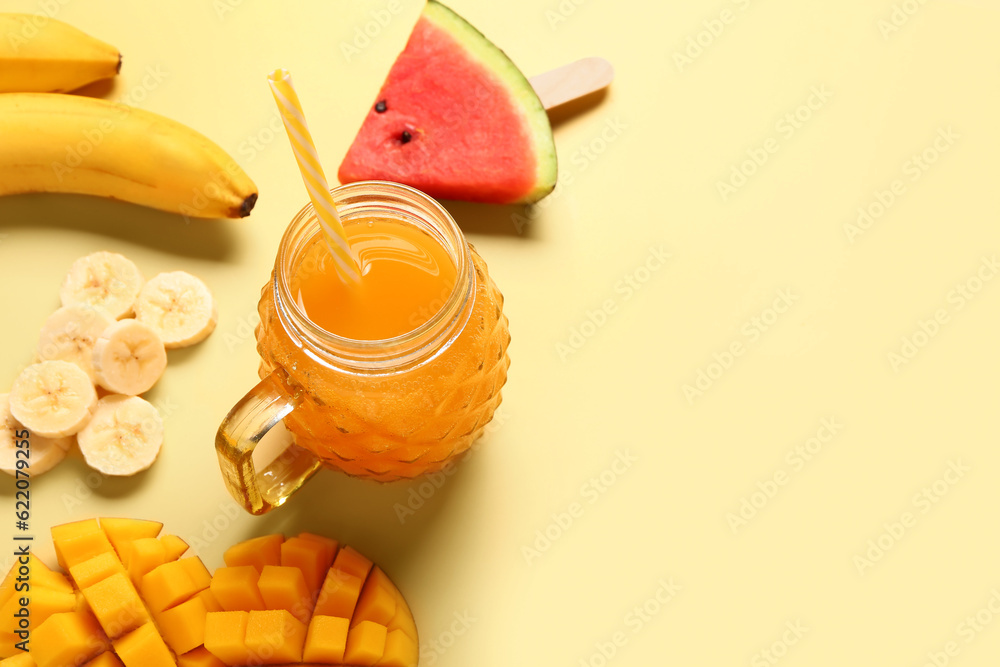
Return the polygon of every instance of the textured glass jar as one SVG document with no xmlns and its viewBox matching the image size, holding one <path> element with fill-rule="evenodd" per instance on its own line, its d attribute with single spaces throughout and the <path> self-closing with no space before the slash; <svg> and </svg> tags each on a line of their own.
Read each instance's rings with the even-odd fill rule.
<svg viewBox="0 0 1000 667">
<path fill-rule="evenodd" d="M 271 280 L 262 291 L 257 341 L 262 381 L 229 413 L 219 430 L 216 443 L 225 482 L 235 498 L 255 515 L 280 505 L 322 465 L 353 475 L 383 481 L 411 478 L 437 470 L 466 451 L 483 430 L 499 404 L 509 362 L 507 320 L 502 311 L 503 298 L 489 276 L 484 261 L 466 240 L 449 213 L 433 200 L 410 187 L 385 182 L 362 182 L 339 187 L 332 191 L 344 224 L 359 218 L 390 218 L 422 229 L 445 249 L 457 269 L 457 280 L 450 294 L 444 294 L 425 323 L 396 338 L 374 341 L 353 340 L 334 335 L 313 324 L 292 297 L 290 282 L 307 248 L 320 232 L 312 205 L 305 207 L 291 222 L 282 239 Z M 262 470 L 255 469 L 252 453 L 257 442 L 281 419 L 296 442 Z"/>
</svg>

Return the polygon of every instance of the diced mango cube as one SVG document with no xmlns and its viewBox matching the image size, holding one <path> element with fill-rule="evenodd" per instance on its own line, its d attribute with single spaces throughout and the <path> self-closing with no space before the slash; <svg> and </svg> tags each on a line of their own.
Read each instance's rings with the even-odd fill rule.
<svg viewBox="0 0 1000 667">
<path fill-rule="evenodd" d="M 212 592 L 210 588 L 207 588 L 201 591 L 196 595 L 204 604 L 207 611 L 210 612 L 225 611 Z"/>
<path fill-rule="evenodd" d="M 19 563 L 15 560 L 0 584 L 0 606 L 13 596 L 15 587 L 17 573 Z M 31 558 L 32 554 L 29 554 L 29 559 Z"/>
<path fill-rule="evenodd" d="M 83 667 L 123 667 L 121 660 L 112 652 L 106 651 L 85 664 Z"/>
<path fill-rule="evenodd" d="M 0 667 L 36 667 L 36 664 L 29 654 L 23 652 L 0 661 Z M 89 666 L 92 663 L 88 663 Z"/>
<path fill-rule="evenodd" d="M 129 579 L 124 575 L 119 573 L 84 589 L 83 594 L 91 610 L 108 636 L 114 639 L 137 628 L 151 620 L 145 606 Z"/>
<path fill-rule="evenodd" d="M 64 569 L 68 570 L 76 565 L 103 553 L 115 553 L 112 545 L 103 532 L 89 533 L 59 541 L 58 550 Z"/>
<path fill-rule="evenodd" d="M 338 549 L 338 541 L 327 537 L 307 532 L 302 532 L 297 537 L 308 540 L 321 545 L 325 557 L 329 558 L 331 565 Z"/>
<path fill-rule="evenodd" d="M 144 576 L 142 580 L 141 589 L 143 597 L 150 609 L 155 612 L 168 609 L 192 597 L 200 590 L 189 574 L 186 566 L 180 561 L 172 561 L 159 566 Z"/>
<path fill-rule="evenodd" d="M 177 656 L 177 663 L 178 667 L 226 667 L 226 663 L 215 656 L 203 646 Z"/>
<path fill-rule="evenodd" d="M 254 566 L 258 573 L 262 572 L 264 566 L 270 565 L 275 566 L 281 565 L 281 548 L 284 538 L 282 534 L 273 534 L 244 541 L 229 548 L 224 554 L 224 561 L 228 567 L 248 566 Z"/>
<path fill-rule="evenodd" d="M 42 588 L 34 590 L 16 593 L 0 606 L 0 631 L 6 634 L 12 634 L 18 631 L 29 630 L 39 627 L 47 618 L 57 613 L 73 612 L 76 608 L 76 594 Z"/>
<path fill-rule="evenodd" d="M 250 611 L 244 644 L 261 664 L 299 663 L 302 659 L 302 653 L 308 627 L 285 610 L 269 610 L 265 611 Z"/>
<path fill-rule="evenodd" d="M 108 649 L 107 639 L 94 616 L 88 613 L 67 612 L 53 615 L 32 631 L 30 649 L 31 654 L 38 667 L 69 667 L 81 664 Z"/>
<path fill-rule="evenodd" d="M 338 665 L 343 663 L 347 640 L 350 620 L 346 618 L 315 615 L 310 622 L 303 652 L 303 661 L 309 663 L 334 664 Z"/>
<path fill-rule="evenodd" d="M 97 519 L 89 519 L 76 522 L 73 522 L 52 527 L 50 532 L 52 537 L 58 563 L 64 570 L 69 569 L 61 553 L 61 542 L 70 539 L 84 535 L 94 533 L 101 532 Z"/>
<path fill-rule="evenodd" d="M 147 623 L 124 636 L 113 640 L 114 649 L 120 659 L 126 667 L 175 667 L 176 663 L 168 648 L 152 623 Z"/>
<path fill-rule="evenodd" d="M 172 651 L 179 654 L 190 651 L 204 643 L 205 620 L 208 612 L 202 599 L 195 597 L 177 606 L 158 613 L 154 612 L 155 621 L 165 641 Z"/>
<path fill-rule="evenodd" d="M 14 595 L 7 600 L 3 605 L 0 605 L 0 632 L 7 634 L 12 634 L 19 629 L 19 617 L 15 614 L 21 614 L 27 617 L 25 622 L 31 622 L 30 612 L 20 603 L 24 602 L 27 603 L 28 599 L 19 595 Z"/>
<path fill-rule="evenodd" d="M 0 630 L 0 658 L 7 658 L 21 654 L 22 652 L 16 645 L 23 640 L 16 634 Z"/>
<path fill-rule="evenodd" d="M 167 561 L 165 548 L 162 542 L 156 538 L 139 538 L 128 543 L 127 556 L 123 563 L 127 570 L 130 578 L 135 586 L 140 586 L 144 575 Z"/>
<path fill-rule="evenodd" d="M 341 571 L 333 567 L 329 571 L 317 599 L 314 614 L 344 618 L 352 618 L 353 614 L 363 583 L 363 579 Z"/>
<path fill-rule="evenodd" d="M 392 630 L 387 633 L 383 655 L 376 664 L 382 667 L 416 667 L 419 656 L 418 648 L 416 642 L 401 630 Z"/>
<path fill-rule="evenodd" d="M 281 566 L 295 567 L 301 570 L 309 590 L 314 597 L 318 592 L 333 561 L 336 543 L 331 541 L 332 545 L 320 541 L 299 536 L 287 539 L 281 546 Z"/>
<path fill-rule="evenodd" d="M 373 565 L 371 561 L 351 547 L 347 546 L 339 551 L 336 556 L 333 567 L 341 571 L 352 575 L 362 580 L 366 579 Z"/>
<path fill-rule="evenodd" d="M 327 545 L 332 556 L 336 554 L 338 546 L 338 541 L 334 539 L 313 533 L 302 531 L 297 537 L 322 543 Z"/>
<path fill-rule="evenodd" d="M 53 526 L 50 531 L 53 541 L 58 541 L 91 533 L 100 532 L 100 526 L 97 518 L 92 518 Z"/>
<path fill-rule="evenodd" d="M 210 589 L 220 605 L 227 611 L 236 611 L 265 610 L 266 606 L 258 588 L 259 572 L 254 566 L 241 566 L 218 568 L 211 582 Z"/>
<path fill-rule="evenodd" d="M 404 598 L 397 588 L 393 584 L 393 590 L 397 601 L 395 614 L 387 626 L 390 632 L 397 629 L 401 629 L 416 643 L 418 639 L 418 635 L 415 621 L 413 617 L 412 612 Z"/>
<path fill-rule="evenodd" d="M 188 544 L 179 537 L 175 535 L 166 535 L 159 538 L 164 546 L 167 562 L 179 559 L 188 549 Z"/>
<path fill-rule="evenodd" d="M 368 621 L 363 621 L 349 630 L 344 659 L 346 664 L 364 666 L 375 665 L 382 656 L 384 652 L 387 635 L 387 630 L 384 626 Z"/>
<path fill-rule="evenodd" d="M 73 592 L 73 586 L 63 574 L 53 571 L 40 559 L 33 554 L 29 553 L 27 566 L 29 570 L 29 578 L 33 591 L 42 588 L 65 592 Z M 19 565 L 17 562 L 11 572 L 15 572 Z"/>
<path fill-rule="evenodd" d="M 246 632 L 249 619 L 249 611 L 226 611 L 208 613 L 206 617 L 204 647 L 216 657 L 228 665 L 240 665 L 247 664 L 252 659 L 252 655 L 245 645 Z"/>
<path fill-rule="evenodd" d="M 76 594 L 42 588 L 30 591 L 27 595 L 29 601 L 28 608 L 30 615 L 30 621 L 32 628 L 37 627 L 54 614 L 74 611 L 77 606 Z"/>
<path fill-rule="evenodd" d="M 301 570 L 295 567 L 275 566 L 265 566 L 258 581 L 258 587 L 267 609 L 272 610 L 282 609 L 292 613 L 300 622 L 307 623 L 312 613 L 313 604 L 312 597 Z"/>
<path fill-rule="evenodd" d="M 70 567 L 70 574 L 79 589 L 88 587 L 116 573 L 126 574 L 125 569 L 114 552 L 105 552 Z"/>
<path fill-rule="evenodd" d="M 0 605 L 0 632 L 7 634 L 12 634 L 19 630 L 30 629 L 22 625 L 30 623 L 31 627 L 36 627 L 41 623 L 36 623 L 30 613 L 30 602 L 27 591 L 16 593 L 8 598 L 6 602 Z"/>
<path fill-rule="evenodd" d="M 199 591 L 209 588 L 212 578 L 212 576 L 199 557 L 190 557 L 179 560 L 180 562 L 197 587 Z"/>
<path fill-rule="evenodd" d="M 100 525 L 120 558 L 123 562 L 127 559 L 128 543 L 138 539 L 147 538 L 156 538 L 164 525 L 159 522 L 135 519 L 121 518 L 100 518 Z"/>
<path fill-rule="evenodd" d="M 352 625 L 356 625 L 360 622 L 366 620 L 387 626 L 395 614 L 396 608 L 396 598 L 394 588 L 388 578 L 380 568 L 374 567 L 365 583 L 360 595 L 352 620 Z"/>
</svg>

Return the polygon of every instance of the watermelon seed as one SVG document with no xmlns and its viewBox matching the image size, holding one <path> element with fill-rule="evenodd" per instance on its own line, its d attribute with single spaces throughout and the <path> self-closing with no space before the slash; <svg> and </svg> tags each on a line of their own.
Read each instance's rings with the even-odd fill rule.
<svg viewBox="0 0 1000 667">
<path fill-rule="evenodd" d="M 406 130 L 404 130 L 401 135 L 400 139 L 403 144 L 409 143 L 412 139 L 412 136 L 410 132 Z"/>
<path fill-rule="evenodd" d="M 375 111 L 378 113 L 384 113 L 387 109 L 386 100 L 379 100 L 375 106 Z"/>
</svg>

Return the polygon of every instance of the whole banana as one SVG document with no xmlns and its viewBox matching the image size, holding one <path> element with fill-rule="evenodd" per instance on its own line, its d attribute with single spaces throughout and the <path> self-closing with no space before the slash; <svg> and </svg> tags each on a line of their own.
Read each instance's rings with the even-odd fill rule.
<svg viewBox="0 0 1000 667">
<path fill-rule="evenodd" d="M 85 194 L 118 199 L 195 218 L 245 217 L 250 213 L 258 197 L 256 185 L 224 150 L 201 134 L 180 123 L 151 112 L 100 99 L 79 96 L 44 93 L 0 93 L 0 195 L 46 192 Z"/>
<path fill-rule="evenodd" d="M 73 90 L 92 82 L 116 76 L 121 66 L 121 57 L 117 49 L 63 22 L 43 16 L 9 13 L 0 13 L 0 92 L 63 92 Z"/>
</svg>

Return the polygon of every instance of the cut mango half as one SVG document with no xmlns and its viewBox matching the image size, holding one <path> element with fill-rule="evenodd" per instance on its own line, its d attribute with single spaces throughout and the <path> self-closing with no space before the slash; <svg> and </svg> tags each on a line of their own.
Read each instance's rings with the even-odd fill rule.
<svg viewBox="0 0 1000 667">
<path fill-rule="evenodd" d="M 212 575 L 197 556 L 183 557 L 188 545 L 174 535 L 159 536 L 160 524 L 144 520 L 115 518 L 74 522 L 51 529 L 58 561 L 68 575 L 55 571 L 31 553 L 13 567 L 0 586 L 0 667 L 211 667 L 265 665 L 324 665 L 416 667 L 419 653 L 416 624 L 404 598 L 385 572 L 357 551 L 328 538 L 307 533 L 286 539 L 280 534 L 255 538 L 231 547 L 224 555 L 225 565 Z M 21 621 L 18 613 L 27 598 L 27 620 Z M 30 588 L 30 599 L 25 596 L 22 580 Z"/>
</svg>

